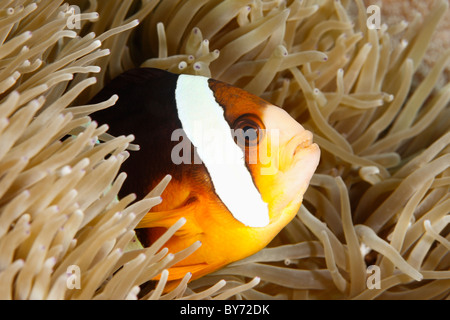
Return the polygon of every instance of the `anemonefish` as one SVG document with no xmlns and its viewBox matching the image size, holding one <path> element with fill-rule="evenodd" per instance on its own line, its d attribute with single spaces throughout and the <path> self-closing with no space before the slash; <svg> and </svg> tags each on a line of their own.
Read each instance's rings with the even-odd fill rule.
<svg viewBox="0 0 450 320">
<path fill-rule="evenodd" d="M 147 247 L 171 226 L 183 216 L 187 221 L 165 245 L 172 252 L 178 252 L 200 240 L 201 246 L 195 252 L 169 269 L 169 280 L 180 280 L 188 272 L 192 273 L 191 281 L 214 271 L 230 263 L 244 258 L 264 248 L 297 213 L 310 180 L 318 165 L 320 156 L 319 147 L 312 142 L 312 133 L 306 130 L 285 111 L 248 92 L 228 84 L 202 76 L 180 75 L 153 68 L 141 68 L 128 71 L 114 79 L 94 98 L 92 102 L 104 101 L 114 94 L 118 95 L 119 99 L 115 106 L 93 114 L 93 119 L 102 124 L 108 124 L 112 135 L 133 134 L 141 151 L 131 153 L 122 168 L 127 174 L 127 179 L 121 191 L 123 195 L 134 193 L 141 199 L 157 185 L 167 173 L 173 178 L 162 194 L 162 203 L 154 207 L 139 223 L 137 233 L 140 241 Z"/>
</svg>

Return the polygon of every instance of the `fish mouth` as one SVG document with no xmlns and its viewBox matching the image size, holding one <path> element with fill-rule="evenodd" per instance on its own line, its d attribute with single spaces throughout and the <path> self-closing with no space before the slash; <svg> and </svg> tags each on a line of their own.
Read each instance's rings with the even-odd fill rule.
<svg viewBox="0 0 450 320">
<path fill-rule="evenodd" d="M 290 151 L 287 153 L 293 157 L 295 157 L 302 153 L 302 151 L 309 149 L 311 146 L 313 142 L 313 136 L 311 132 L 306 130 L 301 133 L 302 134 L 297 135 L 291 139 L 288 143 L 288 147 Z"/>
<path fill-rule="evenodd" d="M 313 142 L 313 136 L 311 132 L 307 130 L 303 130 L 302 132 L 297 134 L 288 141 L 285 146 L 280 163 L 279 169 L 284 172 L 288 171 L 291 167 L 296 165 L 296 163 L 301 162 L 305 160 L 314 154 L 317 147 Z"/>
<path fill-rule="evenodd" d="M 281 162 L 283 166 L 281 170 L 283 173 L 280 177 L 283 186 L 283 193 L 280 195 L 278 204 L 279 208 L 293 208 L 300 205 L 304 194 L 308 187 L 310 181 L 320 161 L 320 151 L 319 146 L 315 143 L 313 143 L 313 136 L 311 132 L 304 130 L 293 137 L 288 141 L 283 152 L 284 156 Z"/>
</svg>

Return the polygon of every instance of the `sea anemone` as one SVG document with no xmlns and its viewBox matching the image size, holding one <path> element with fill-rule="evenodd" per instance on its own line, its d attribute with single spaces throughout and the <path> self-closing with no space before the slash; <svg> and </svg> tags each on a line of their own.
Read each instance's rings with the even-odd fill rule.
<svg viewBox="0 0 450 320">
<path fill-rule="evenodd" d="M 0 3 L 0 283 L 2 299 L 334 299 L 445 299 L 450 293 L 449 189 L 450 135 L 448 129 L 450 90 L 447 65 L 450 53 L 442 49 L 429 70 L 422 63 L 433 34 L 449 6 L 446 0 L 434 1 L 427 18 L 417 14 L 416 19 L 385 24 L 382 16 L 371 16 L 362 0 L 254 0 L 120 1 L 74 0 L 68 2 L 19 0 Z M 168 253 L 163 245 L 185 221 L 181 219 L 149 248 L 139 248 L 133 229 L 150 208 L 158 204 L 169 176 L 142 200 L 130 195 L 120 199 L 116 197 L 126 176 L 119 166 L 139 148 L 133 144 L 132 131 L 116 138 L 108 134 L 108 125 L 91 122 L 90 113 L 113 106 L 118 97 L 91 106 L 88 101 L 108 82 L 123 71 L 139 66 L 160 68 L 174 72 L 204 75 L 234 84 L 284 108 L 313 134 L 322 151 L 321 161 L 296 217 L 263 251 L 189 283 L 189 272 L 174 291 L 164 292 L 168 268 L 194 251 L 197 244 L 177 253 Z M 146 293 L 143 285 L 160 273 L 160 280 Z"/>
</svg>

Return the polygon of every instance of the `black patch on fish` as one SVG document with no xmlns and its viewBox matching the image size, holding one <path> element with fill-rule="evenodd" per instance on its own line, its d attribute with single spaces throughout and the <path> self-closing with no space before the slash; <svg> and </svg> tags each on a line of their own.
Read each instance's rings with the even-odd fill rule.
<svg viewBox="0 0 450 320">
<path fill-rule="evenodd" d="M 110 128 L 107 132 L 115 136 L 134 134 L 135 138 L 134 143 L 140 145 L 140 151 L 131 153 L 130 157 L 123 163 L 121 169 L 127 173 L 127 177 L 119 194 L 122 197 L 131 193 L 136 193 L 138 199 L 142 198 L 168 173 L 172 175 L 174 179 L 181 179 L 180 168 L 175 165 L 171 159 L 171 150 L 179 142 L 171 140 L 172 131 L 182 127 L 177 115 L 175 96 L 175 91 L 178 75 L 157 69 L 149 68 L 140 68 L 127 71 L 114 79 L 93 98 L 90 103 L 98 103 L 109 99 L 114 93 L 120 97 L 114 106 L 97 112 L 90 116 L 101 125 L 107 123 Z"/>
</svg>

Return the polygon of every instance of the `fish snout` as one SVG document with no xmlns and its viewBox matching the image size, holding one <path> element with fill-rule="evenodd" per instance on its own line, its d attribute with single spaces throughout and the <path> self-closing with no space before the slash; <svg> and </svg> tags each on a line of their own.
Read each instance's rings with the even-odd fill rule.
<svg viewBox="0 0 450 320">
<path fill-rule="evenodd" d="M 313 136 L 311 132 L 302 128 L 302 130 L 298 130 L 294 136 L 289 139 L 286 143 L 283 148 L 280 170 L 286 172 L 294 166 L 300 161 L 304 162 L 306 159 L 304 158 L 310 158 L 314 163 L 318 162 L 318 146 L 313 143 Z"/>
<path fill-rule="evenodd" d="M 264 111 L 264 117 L 263 119 L 266 124 L 266 129 L 278 131 L 276 136 L 278 140 L 278 152 L 279 158 L 278 169 L 284 172 L 288 171 L 293 167 L 299 165 L 299 162 L 307 164 L 308 171 L 312 168 L 315 170 L 318 164 L 320 153 L 319 147 L 313 143 L 313 136 L 311 132 L 307 130 L 294 119 L 284 110 L 273 105 L 267 105 Z"/>
<path fill-rule="evenodd" d="M 291 140 L 288 144 L 290 149 L 294 151 L 291 152 L 291 156 L 294 157 L 299 154 L 304 150 L 310 147 L 312 143 L 313 137 L 312 133 L 311 132 L 307 130 L 303 130 L 303 132 L 302 132 L 291 139 Z"/>
</svg>

